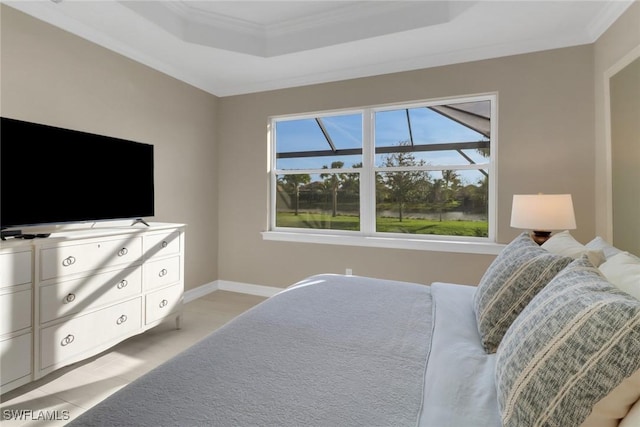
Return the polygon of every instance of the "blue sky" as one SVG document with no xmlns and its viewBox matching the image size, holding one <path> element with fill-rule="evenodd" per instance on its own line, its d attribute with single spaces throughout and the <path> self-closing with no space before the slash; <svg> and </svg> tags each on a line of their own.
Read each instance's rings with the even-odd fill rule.
<svg viewBox="0 0 640 427">
<path fill-rule="evenodd" d="M 451 142 L 476 141 L 485 139 L 482 135 L 425 107 L 409 109 L 414 144 L 433 144 Z M 329 146 L 315 119 L 307 119 L 280 121 L 276 122 L 276 152 L 288 152 L 322 150 L 328 150 Z M 322 117 L 322 121 L 337 149 L 362 148 L 362 116 L 357 114 Z M 401 141 L 406 141 L 410 138 L 405 109 L 376 112 L 375 138 L 377 147 L 397 145 Z M 360 156 L 355 156 L 336 156 L 278 160 L 277 165 L 278 169 L 309 169 L 320 168 L 324 165 L 329 165 L 334 161 L 343 161 L 346 168 L 361 161 Z M 424 159 L 427 164 L 439 164 L 466 165 L 467 161 L 455 151 L 413 153 L 416 159 Z M 479 163 L 487 161 L 473 150 L 466 150 L 464 153 Z M 376 163 L 380 165 L 383 155 L 377 155 Z"/>
</svg>

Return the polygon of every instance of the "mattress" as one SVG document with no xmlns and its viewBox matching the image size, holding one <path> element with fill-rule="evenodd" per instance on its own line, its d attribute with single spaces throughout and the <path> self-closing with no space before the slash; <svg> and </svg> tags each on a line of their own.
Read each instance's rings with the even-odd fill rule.
<svg viewBox="0 0 640 427">
<path fill-rule="evenodd" d="M 136 380 L 77 418 L 70 426 L 134 425 L 173 426 L 205 425 L 222 426 L 433 426 L 499 426 L 493 379 L 493 357 L 485 354 L 481 347 L 471 305 L 474 287 L 440 283 L 430 286 L 362 277 L 324 274 L 308 278 L 247 311 L 182 353 Z"/>
</svg>

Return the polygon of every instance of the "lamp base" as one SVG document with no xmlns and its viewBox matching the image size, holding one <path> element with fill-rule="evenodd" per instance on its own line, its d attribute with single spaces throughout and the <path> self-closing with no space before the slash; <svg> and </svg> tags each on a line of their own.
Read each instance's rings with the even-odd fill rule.
<svg viewBox="0 0 640 427">
<path fill-rule="evenodd" d="M 549 239 L 551 235 L 551 231 L 540 231 L 534 230 L 531 235 L 531 238 L 539 245 L 541 245 Z"/>
</svg>

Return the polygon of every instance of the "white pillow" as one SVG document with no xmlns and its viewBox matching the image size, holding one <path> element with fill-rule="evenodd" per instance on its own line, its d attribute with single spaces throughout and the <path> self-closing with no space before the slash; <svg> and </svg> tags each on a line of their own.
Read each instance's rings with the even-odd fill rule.
<svg viewBox="0 0 640 427">
<path fill-rule="evenodd" d="M 634 405 L 626 416 L 620 421 L 619 427 L 636 427 L 640 426 L 640 399 Z"/>
<path fill-rule="evenodd" d="M 636 402 L 640 395 L 640 370 L 629 377 L 622 381 L 622 383 L 606 396 L 593 406 L 591 414 L 588 417 L 579 427 L 619 427 L 625 425 L 636 427 L 640 427 L 640 423 L 634 424 L 631 420 L 633 416 L 633 412 L 637 412 L 635 416 L 640 417 L 640 405 Z M 618 424 L 621 417 L 631 424 Z"/>
<path fill-rule="evenodd" d="M 610 244 L 601 237 L 597 236 L 592 240 L 585 245 L 587 249 L 596 250 L 603 250 L 604 254 L 607 259 L 623 251 L 617 248 Z"/>
<path fill-rule="evenodd" d="M 615 285 L 616 287 L 640 300 L 640 258 L 634 256 L 626 252 L 621 252 L 610 258 L 598 267 L 608 281 Z"/>
<path fill-rule="evenodd" d="M 603 250 L 599 249 L 590 249 L 576 240 L 570 233 L 571 232 L 565 230 L 551 236 L 541 247 L 554 254 L 565 256 L 575 259 L 579 258 L 585 253 L 588 257 L 590 262 L 597 267 L 606 260 Z"/>
</svg>

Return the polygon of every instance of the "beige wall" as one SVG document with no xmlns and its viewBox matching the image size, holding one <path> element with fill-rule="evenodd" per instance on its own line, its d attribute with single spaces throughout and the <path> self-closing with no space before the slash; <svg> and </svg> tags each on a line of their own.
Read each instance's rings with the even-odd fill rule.
<svg viewBox="0 0 640 427">
<path fill-rule="evenodd" d="M 638 222 L 640 215 L 640 56 L 610 78 L 611 141 L 612 165 L 613 244 L 617 247 L 640 256 L 640 226 Z"/>
<path fill-rule="evenodd" d="M 435 280 L 476 283 L 493 256 L 262 241 L 260 233 L 267 227 L 267 163 L 266 126 L 268 116 L 478 93 L 497 92 L 499 105 L 498 164 L 498 240 L 505 244 L 519 232 L 509 227 L 511 196 L 515 193 L 547 192 L 570 192 L 574 197 L 578 226 L 574 233 L 580 241 L 587 241 L 604 228 L 602 176 L 604 172 L 603 73 L 640 42 L 640 5 L 636 2 L 595 44 L 437 68 L 220 99 L 2 5 L 0 112 L 5 116 L 152 143 L 156 146 L 157 221 L 187 222 L 186 288 L 190 289 L 217 279 L 283 287 L 310 274 L 325 272 L 341 273 L 348 267 L 358 274 L 429 283 Z"/>
<path fill-rule="evenodd" d="M 186 242 L 185 288 L 190 289 L 217 279 L 217 156 L 215 138 L 216 97 L 33 18 L 2 4 L 1 9 L 1 62 L 0 111 L 3 116 L 155 144 L 156 221 L 188 223 Z M 24 174 L 28 176 L 28 163 Z"/>
<path fill-rule="evenodd" d="M 264 241 L 259 233 L 267 228 L 268 183 L 267 168 L 267 122 L 269 116 L 463 95 L 496 92 L 498 97 L 498 241 L 506 244 L 520 231 L 509 228 L 511 200 L 513 193 L 572 193 L 579 227 L 574 233 L 579 240 L 586 241 L 593 237 L 595 227 L 593 181 L 594 172 L 593 99 L 593 45 L 583 46 L 456 65 L 255 94 L 221 98 L 218 113 L 220 169 L 219 182 L 220 232 L 219 271 L 221 279 L 274 286 L 285 286 L 308 275 L 325 272 L 343 273 L 348 266 L 356 274 L 427 283 L 437 280 L 476 284 L 493 257 L 486 255 L 477 255 Z"/>
<path fill-rule="evenodd" d="M 595 151 L 596 156 L 595 173 L 595 194 L 596 234 L 612 240 L 610 206 L 608 197 L 610 193 L 610 184 L 608 178 L 608 170 L 610 163 L 610 157 L 608 153 L 605 120 L 605 78 L 614 67 L 632 51 L 640 46 L 640 2 L 636 0 L 626 11 L 594 44 L 595 127 L 594 131 L 596 144 Z"/>
</svg>

